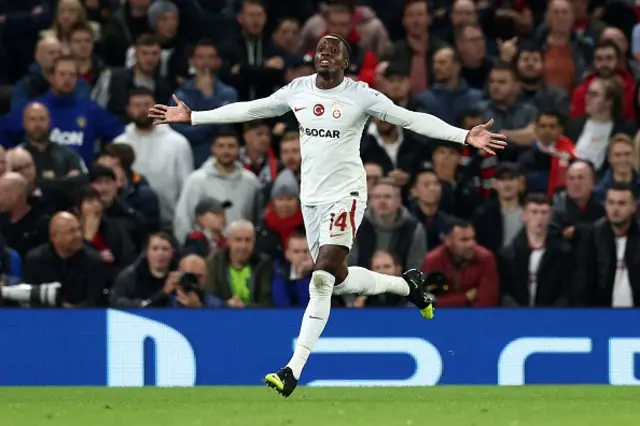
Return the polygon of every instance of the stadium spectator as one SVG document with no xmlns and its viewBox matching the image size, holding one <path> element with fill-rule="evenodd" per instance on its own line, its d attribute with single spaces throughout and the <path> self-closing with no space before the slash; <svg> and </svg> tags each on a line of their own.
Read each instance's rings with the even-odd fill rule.
<svg viewBox="0 0 640 426">
<path fill-rule="evenodd" d="M 299 22 L 294 18 L 288 17 L 284 17 L 279 19 L 272 35 L 272 39 L 275 46 L 285 52 L 288 60 L 289 59 L 297 54 L 297 48 L 300 38 L 300 27 Z"/>
<path fill-rule="evenodd" d="M 364 162 L 364 166 L 366 175 L 367 187 L 368 199 L 370 203 L 371 200 L 371 196 L 373 189 L 377 184 L 384 176 L 383 169 L 379 164 L 375 163 Z"/>
<path fill-rule="evenodd" d="M 31 154 L 35 167 L 37 181 L 61 179 L 65 177 L 87 173 L 87 169 L 82 159 L 77 152 L 67 147 L 51 141 L 49 130 L 51 122 L 48 109 L 42 104 L 33 102 L 24 109 L 23 125 L 25 132 L 25 143 L 23 147 Z"/>
<path fill-rule="evenodd" d="M 633 140 L 627 134 L 617 134 L 612 137 L 607 149 L 607 156 L 609 167 L 595 189 L 595 195 L 598 200 L 602 202 L 606 202 L 606 189 L 615 183 L 625 183 L 630 185 L 633 189 L 636 200 L 640 200 L 640 176 L 633 166 L 634 148 Z"/>
<path fill-rule="evenodd" d="M 454 0 L 448 13 L 449 25 L 441 26 L 441 30 L 435 33 L 437 37 L 451 45 L 454 45 L 455 41 L 455 35 L 464 27 L 468 25 L 478 25 L 478 16 L 474 2 L 471 0 Z"/>
<path fill-rule="evenodd" d="M 389 64 L 384 70 L 380 85 L 376 84 L 376 87 L 396 104 L 412 111 L 423 112 L 424 108 L 411 93 L 411 81 L 409 68 L 405 68 L 399 64 Z"/>
<path fill-rule="evenodd" d="M 30 190 L 27 180 L 17 172 L 7 172 L 0 177 L 0 232 L 9 247 L 15 250 L 24 259 L 29 251 L 47 241 L 47 229 L 49 217 L 42 207 L 30 200 Z"/>
<path fill-rule="evenodd" d="M 91 100 L 78 97 L 74 94 L 78 79 L 78 71 L 75 61 L 69 57 L 60 57 L 55 62 L 53 74 L 50 79 L 51 83 L 51 90 L 44 96 L 36 99 L 36 102 L 43 104 L 49 110 L 51 121 L 51 127 L 50 140 L 63 145 L 68 145 L 80 155 L 86 164 L 90 164 L 93 159 L 96 140 L 111 141 L 118 135 L 122 133 L 123 128 L 120 122 Z M 0 126 L 1 133 L 0 137 L 4 145 L 11 145 L 11 141 L 22 142 L 24 135 L 22 110 L 16 110 L 1 119 Z"/>
<path fill-rule="evenodd" d="M 293 175 L 281 175 L 273 185 L 270 196 L 270 201 L 267 205 L 263 217 L 256 227 L 256 247 L 258 252 L 263 253 L 274 259 L 282 259 L 286 251 L 289 238 L 301 228 L 303 228 L 303 219 L 300 205 L 298 184 Z"/>
<path fill-rule="evenodd" d="M 569 138 L 562 136 L 563 128 L 563 117 L 555 111 L 543 110 L 538 114 L 535 130 L 536 140 L 531 149 L 522 153 L 518 160 L 527 178 L 527 187 L 530 192 L 539 192 L 546 193 L 550 198 L 565 186 L 565 176 L 571 160 L 575 159 L 574 144 Z"/>
<path fill-rule="evenodd" d="M 148 117 L 148 110 L 154 103 L 153 93 L 149 89 L 140 88 L 134 90 L 130 93 L 127 112 L 132 122 L 125 127 L 125 132 L 115 139 L 115 143 L 123 143 L 132 147 L 135 154 L 135 159 L 131 168 L 146 178 L 153 191 L 157 196 L 159 205 L 162 224 L 166 227 L 172 223 L 176 206 L 185 182 L 193 170 L 193 160 L 188 141 L 182 135 L 165 125 L 153 126 L 153 120 Z"/>
<path fill-rule="evenodd" d="M 53 24 L 51 28 L 41 32 L 41 37 L 51 37 L 60 40 L 62 55 L 71 55 L 71 37 L 74 27 L 78 25 L 83 25 L 90 26 L 92 32 L 99 36 L 99 25 L 88 22 L 85 9 L 80 0 L 58 0 L 57 7 L 53 19 Z"/>
<path fill-rule="evenodd" d="M 223 233 L 226 227 L 226 215 L 225 210 L 230 207 L 230 203 L 224 203 L 212 198 L 201 200 L 195 207 L 195 223 L 194 230 L 187 237 L 183 249 L 183 254 L 195 254 L 205 258 L 213 254 L 226 247 L 227 243 L 226 237 Z"/>
<path fill-rule="evenodd" d="M 0 146 L 0 177 L 4 174 L 7 169 L 7 164 L 6 151 L 4 147 Z"/>
<path fill-rule="evenodd" d="M 621 56 L 617 66 L 624 74 L 629 73 L 636 82 L 640 79 L 640 67 L 638 63 L 629 57 L 629 42 L 625 34 L 621 29 L 614 26 L 609 26 L 603 30 L 600 37 L 600 41 L 609 40 L 615 43 L 618 47 L 621 53 Z"/>
<path fill-rule="evenodd" d="M 60 283 L 55 300 L 56 305 L 63 308 L 92 307 L 104 305 L 104 301 L 106 289 L 110 286 L 108 273 L 99 254 L 92 249 L 85 246 L 80 222 L 75 216 L 67 212 L 61 212 L 52 218 L 49 227 L 49 242 L 35 248 L 29 252 L 24 263 L 24 282 L 33 285 L 40 285 L 50 283 Z"/>
<path fill-rule="evenodd" d="M 359 231 L 356 235 L 353 247 L 349 253 L 348 264 L 354 266 L 369 267 L 375 250 L 387 250 L 397 255 L 402 265 L 404 270 L 419 267 L 427 251 L 425 231 L 423 227 L 409 212 L 402 204 L 400 190 L 393 179 L 386 178 L 380 180 L 374 187 L 371 196 L 370 208 L 366 211 Z"/>
<path fill-rule="evenodd" d="M 124 230 L 134 244 L 137 250 L 141 249 L 147 233 L 148 226 L 146 218 L 122 200 L 118 195 L 118 186 L 115 172 L 110 168 L 95 163 L 89 175 L 89 180 L 93 188 L 99 193 L 104 209 L 104 216 L 108 218 Z"/>
<path fill-rule="evenodd" d="M 11 286 L 21 282 L 23 270 L 22 263 L 22 259 L 18 253 L 13 249 L 7 246 L 0 233 L 0 288 L 4 286 Z M 2 299 L 0 296 L 0 306 L 2 306 Z"/>
<path fill-rule="evenodd" d="M 488 250 L 478 245 L 475 240 L 475 232 L 472 223 L 451 217 L 445 236 L 444 244 L 430 251 L 426 256 L 421 268 L 424 273 L 438 272 L 444 275 L 450 284 L 448 292 L 436 298 L 439 307 L 489 307 L 498 305 L 500 285 L 495 256 Z"/>
<path fill-rule="evenodd" d="M 194 110 L 208 110 L 215 109 L 223 105 L 237 101 L 238 94 L 234 88 L 222 82 L 218 77 L 218 72 L 221 66 L 218 48 L 211 40 L 202 39 L 194 47 L 189 62 L 195 74 L 193 78 L 183 84 L 177 92 L 176 96 Z M 220 126 L 212 125 L 193 126 L 187 125 L 172 125 L 173 129 L 185 136 L 191 145 L 193 152 L 195 167 L 200 167 L 209 157 L 211 141 L 216 133 Z"/>
<path fill-rule="evenodd" d="M 207 284 L 207 292 L 225 301 L 228 307 L 235 308 L 242 308 L 256 306 L 266 307 L 272 305 L 272 294 L 273 264 L 271 259 L 255 250 L 255 229 L 251 222 L 242 219 L 230 223 L 228 234 L 228 247 L 207 258 L 207 265 L 209 272 L 209 280 Z"/>
<path fill-rule="evenodd" d="M 415 174 L 414 182 L 411 191 L 413 201 L 410 207 L 410 213 L 424 226 L 426 237 L 426 246 L 428 251 L 442 244 L 447 223 L 449 219 L 449 215 L 441 210 L 440 206 L 442 195 L 442 185 L 433 169 L 422 169 Z"/>
<path fill-rule="evenodd" d="M 491 71 L 489 79 L 489 100 L 480 103 L 479 107 L 484 113 L 485 122 L 493 118 L 492 131 L 505 134 L 512 145 L 499 154 L 506 160 L 514 160 L 521 148 L 528 148 L 534 140 L 534 125 L 537 113 L 535 107 L 528 103 L 518 100 L 519 87 L 515 72 L 510 65 L 498 63 Z"/>
<path fill-rule="evenodd" d="M 92 93 L 92 97 L 99 105 L 115 115 L 124 122 L 128 121 L 127 109 L 130 92 L 137 87 L 143 87 L 153 91 L 155 99 L 159 102 L 167 102 L 173 93 L 170 85 L 160 74 L 160 63 L 162 50 L 160 41 L 152 35 L 144 34 L 137 39 L 135 47 L 135 64 L 129 68 L 114 68 L 103 72 Z M 149 0 L 130 0 L 136 2 Z"/>
<path fill-rule="evenodd" d="M 171 302 L 171 297 L 176 291 L 180 283 L 180 274 L 177 270 L 176 252 L 177 246 L 172 236 L 161 231 L 150 235 L 144 249 L 144 255 L 131 265 L 121 271 L 115 279 L 109 295 L 110 306 L 125 308 L 167 307 Z"/>
<path fill-rule="evenodd" d="M 590 82 L 587 103 L 586 115 L 570 119 L 565 126 L 565 135 L 576 143 L 575 152 L 577 157 L 592 162 L 599 174 L 606 170 L 606 153 L 610 138 L 614 134 L 620 132 L 630 132 L 628 126 L 620 117 L 621 94 L 620 87 L 614 79 L 595 79 Z"/>
<path fill-rule="evenodd" d="M 494 63 L 494 59 L 487 54 L 486 39 L 482 27 L 477 24 L 467 24 L 460 27 L 455 35 L 456 41 L 456 48 L 460 54 L 461 64 L 461 68 L 460 75 L 468 84 L 472 88 L 480 90 L 484 90 Z"/>
<path fill-rule="evenodd" d="M 193 226 L 195 217 L 195 207 L 199 201 L 206 197 L 216 198 L 223 202 L 230 202 L 232 206 L 227 209 L 227 219 L 229 223 L 238 219 L 257 220 L 260 216 L 260 209 L 262 205 L 260 185 L 258 180 L 253 173 L 243 168 L 238 161 L 239 151 L 239 144 L 238 137 L 233 133 L 219 132 L 212 145 L 212 157 L 189 176 L 185 182 L 174 213 L 174 234 L 179 242 L 183 242 Z"/>
<path fill-rule="evenodd" d="M 284 80 L 284 58 L 286 53 L 274 45 L 264 33 L 264 29 L 267 19 L 264 7 L 259 0 L 242 0 L 237 19 L 242 30 L 236 38 L 226 44 L 221 50 L 221 56 L 224 60 L 221 72 L 221 78 L 233 86 L 238 91 L 238 100 L 245 101 L 265 97 L 281 86 Z"/>
<path fill-rule="evenodd" d="M 268 123 L 264 121 L 257 120 L 246 123 L 243 128 L 243 137 L 245 144 L 240 150 L 239 161 L 243 164 L 245 169 L 251 171 L 259 180 L 262 185 L 273 182 L 277 176 L 279 169 L 278 159 L 275 152 L 271 147 L 271 132 Z"/>
<path fill-rule="evenodd" d="M 524 203 L 522 218 L 524 226 L 515 236 L 512 241 L 501 250 L 498 257 L 500 273 L 501 293 L 501 305 L 509 307 L 543 306 L 568 307 L 573 260 L 570 246 L 558 233 L 549 233 L 549 225 L 551 217 L 551 205 L 545 194 L 534 194 L 528 196 Z"/>
<path fill-rule="evenodd" d="M 572 0 L 571 3 L 574 19 L 573 29 L 577 35 L 583 38 L 592 45 L 595 45 L 598 41 L 602 39 L 602 33 L 605 28 L 605 24 L 593 14 L 590 14 L 590 0 Z"/>
<path fill-rule="evenodd" d="M 113 67 L 123 67 L 125 64 L 127 52 L 130 46 L 136 42 L 141 35 L 151 33 L 148 17 L 148 10 L 152 0 L 126 0 L 108 20 L 103 31 L 102 43 L 103 47 L 103 53 L 106 64 Z"/>
<path fill-rule="evenodd" d="M 473 218 L 473 224 L 476 231 L 476 240 L 478 244 L 497 255 L 503 247 L 510 243 L 513 238 L 522 229 L 522 214 L 521 195 L 524 190 L 524 181 L 522 173 L 517 164 L 504 162 L 498 165 L 494 182 L 494 188 L 498 197 L 488 200 L 475 211 Z"/>
<path fill-rule="evenodd" d="M 136 255 L 134 246 L 125 229 L 121 228 L 115 223 L 104 217 L 104 207 L 100 200 L 100 195 L 94 188 L 88 187 L 80 190 L 76 198 L 75 213 L 80 222 L 84 239 L 101 257 L 109 284 L 111 284 L 116 275 L 123 269 L 135 261 Z"/>
<path fill-rule="evenodd" d="M 578 36 L 573 29 L 575 18 L 569 0 L 552 0 L 547 4 L 546 23 L 541 25 L 535 32 L 535 36 L 544 53 L 544 78 L 546 84 L 563 89 L 567 93 L 572 93 L 574 88 L 578 85 L 586 71 L 592 55 L 592 48 L 583 38 Z"/>
<path fill-rule="evenodd" d="M 161 215 L 158 197 L 151 188 L 145 177 L 134 172 L 131 167 L 135 160 L 135 154 L 130 146 L 122 143 L 115 143 L 107 146 L 98 158 L 96 163 L 113 170 L 116 176 L 119 197 L 132 208 L 137 211 L 146 219 L 147 227 L 147 231 L 153 232 L 159 230 L 161 226 Z"/>
<path fill-rule="evenodd" d="M 193 308 L 216 308 L 223 307 L 224 303 L 216 297 L 210 294 L 206 294 L 205 290 L 208 279 L 208 272 L 206 262 L 201 256 L 191 254 L 184 257 L 180 260 L 178 270 L 180 277 L 179 283 L 172 298 L 172 307 Z"/>
<path fill-rule="evenodd" d="M 563 89 L 551 86 L 545 83 L 543 71 L 544 69 L 544 54 L 542 50 L 533 44 L 526 44 L 520 47 L 514 59 L 517 69 L 517 73 L 521 88 L 519 95 L 519 100 L 526 102 L 535 106 L 538 111 L 545 110 L 553 110 L 564 115 L 566 118 L 569 114 L 570 102 L 569 95 Z"/>
<path fill-rule="evenodd" d="M 429 113 L 438 117 L 450 124 L 455 125 L 461 112 L 470 108 L 475 108 L 482 98 L 482 94 L 479 90 L 470 88 L 464 79 L 460 78 L 461 64 L 461 57 L 451 48 L 441 48 L 433 54 L 433 62 L 434 84 L 424 92 L 418 95 L 417 101 L 421 103 Z"/>
<path fill-rule="evenodd" d="M 366 51 L 370 51 L 379 56 L 384 54 L 391 45 L 387 30 L 372 8 L 362 5 L 354 6 L 355 1 L 335 2 L 320 2 L 320 11 L 308 19 L 303 26 L 300 36 L 299 52 L 307 52 L 314 49 L 319 39 L 327 32 L 336 32 L 336 21 L 333 22 L 335 28 L 330 28 L 330 15 L 332 11 L 348 9 L 349 19 L 340 17 L 340 25 L 349 36 L 348 28 L 353 28 L 354 34 L 358 34 L 358 38 L 354 41 L 358 47 Z"/>
<path fill-rule="evenodd" d="M 100 56 L 94 53 L 94 48 L 96 40 L 96 35 L 93 28 L 89 25 L 85 24 L 76 24 L 71 30 L 69 42 L 70 54 L 74 59 L 78 67 L 80 81 L 85 81 L 91 89 L 95 86 L 99 78 L 106 67 Z"/>
<path fill-rule="evenodd" d="M 283 174 L 288 173 L 292 173 L 295 177 L 297 182 L 300 183 L 301 166 L 300 135 L 298 131 L 288 130 L 283 135 L 280 141 L 280 164 L 282 167 L 279 172 L 278 177 Z"/>
<path fill-rule="evenodd" d="M 637 253 L 640 248 L 640 229 L 635 218 L 636 204 L 633 186 L 622 183 L 615 183 L 606 191 L 606 216 L 595 222 L 584 237 L 580 248 L 577 268 L 572 290 L 573 303 L 580 306 L 615 307 L 640 307 L 640 260 Z"/>
<path fill-rule="evenodd" d="M 593 71 L 584 77 L 581 83 L 573 92 L 571 102 L 571 109 L 570 116 L 573 118 L 580 117 L 589 113 L 588 102 L 588 93 L 592 88 L 592 83 L 596 80 L 608 80 L 615 77 L 621 88 L 621 103 L 616 113 L 625 120 L 633 121 L 635 118 L 635 100 L 634 96 L 635 86 L 635 82 L 633 74 L 629 70 L 619 68 L 619 63 L 625 59 L 617 44 L 611 40 L 602 40 L 596 47 L 593 60 Z"/>
<path fill-rule="evenodd" d="M 404 297 L 388 293 L 369 296 L 356 296 L 348 306 L 353 308 L 374 307 L 398 307 L 406 302 Z M 402 272 L 402 266 L 398 258 L 393 253 L 382 250 L 378 250 L 373 255 L 371 262 L 371 270 L 383 274 L 394 276 L 400 276 Z M 347 298 L 348 296 L 342 296 Z"/>
<path fill-rule="evenodd" d="M 476 188 L 479 199 L 488 199 L 493 193 L 493 182 L 498 158 L 484 151 L 473 148 L 465 145 L 462 150 L 462 157 L 458 166 L 457 171 L 466 181 L 471 181 Z M 474 127 L 485 123 L 482 110 L 475 108 L 461 111 L 458 120 L 457 125 L 466 130 L 470 130 Z"/>
<path fill-rule="evenodd" d="M 394 180 L 398 187 L 403 188 L 408 184 L 412 175 L 417 168 L 418 161 L 425 150 L 415 134 L 402 128 L 377 119 L 373 117 L 362 139 L 361 158 L 364 163 L 375 163 L 381 166 L 385 175 Z"/>
<path fill-rule="evenodd" d="M 578 247 L 584 233 L 593 222 L 604 216 L 605 212 L 603 207 L 598 201 L 594 193 L 595 171 L 591 164 L 581 160 L 577 160 L 570 165 L 566 174 L 566 190 L 554 195 L 552 213 L 552 223 L 555 228 L 561 231 L 564 237 L 571 243 L 574 250 Z"/>
<path fill-rule="evenodd" d="M 309 286 L 313 269 L 313 260 L 309 250 L 305 234 L 301 231 L 297 231 L 289 237 L 284 254 L 284 258 L 276 258 L 274 261 L 274 273 L 272 289 L 273 306 L 278 308 L 291 307 L 305 307 L 309 299 Z"/>
</svg>

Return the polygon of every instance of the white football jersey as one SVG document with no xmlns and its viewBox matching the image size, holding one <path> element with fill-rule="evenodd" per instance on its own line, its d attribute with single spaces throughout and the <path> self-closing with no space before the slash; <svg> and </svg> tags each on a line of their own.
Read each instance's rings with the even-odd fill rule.
<svg viewBox="0 0 640 426">
<path fill-rule="evenodd" d="M 366 200 L 366 177 L 360 154 L 361 135 L 370 115 L 395 125 L 399 125 L 426 136 L 464 144 L 468 131 L 454 127 L 431 115 L 412 112 L 397 106 L 387 97 L 363 83 L 346 78 L 335 88 L 325 90 L 316 87 L 316 74 L 296 79 L 267 98 L 226 105 L 215 110 L 191 113 L 192 124 L 232 123 L 278 116 L 292 109 L 299 123 L 302 162 L 301 171 L 301 204 L 314 205 L 333 203 L 350 196 L 357 196 Z"/>
</svg>

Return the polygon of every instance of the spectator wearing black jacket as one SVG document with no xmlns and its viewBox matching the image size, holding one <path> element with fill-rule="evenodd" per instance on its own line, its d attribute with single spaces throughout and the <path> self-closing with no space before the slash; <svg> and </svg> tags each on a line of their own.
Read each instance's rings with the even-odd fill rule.
<svg viewBox="0 0 640 426">
<path fill-rule="evenodd" d="M 238 22 L 242 28 L 241 34 L 222 48 L 221 55 L 225 63 L 221 71 L 221 78 L 236 88 L 240 102 L 269 96 L 274 90 L 282 85 L 284 81 L 284 58 L 286 53 L 277 47 L 264 32 L 264 28 L 267 18 L 264 7 L 259 0 L 243 0 L 237 16 Z"/>
<path fill-rule="evenodd" d="M 477 243 L 486 248 L 497 255 L 502 248 L 511 242 L 512 238 L 522 229 L 522 218 L 521 194 L 524 188 L 522 174 L 517 165 L 513 163 L 500 163 L 497 168 L 494 184 L 497 197 L 487 200 L 485 204 L 479 207 L 474 214 L 473 219 Z"/>
<path fill-rule="evenodd" d="M 194 254 L 206 258 L 220 250 L 226 248 L 226 238 L 223 233 L 226 226 L 226 217 L 225 210 L 232 205 L 230 202 L 221 202 L 212 198 L 208 198 L 198 202 L 195 208 L 195 228 L 187 237 L 183 247 L 182 255 Z"/>
<path fill-rule="evenodd" d="M 635 218 L 636 204 L 633 185 L 623 183 L 613 183 L 606 192 L 606 216 L 595 222 L 584 235 L 579 252 L 579 260 L 572 287 L 573 304 L 580 306 L 605 307 L 640 307 L 640 226 Z"/>
<path fill-rule="evenodd" d="M 548 231 L 551 217 L 551 205 L 545 194 L 531 194 L 525 199 L 522 217 L 525 226 L 516 234 L 515 238 L 500 251 L 498 259 L 501 288 L 501 305 L 509 307 L 530 307 L 551 306 L 560 307 L 568 305 L 572 267 L 571 247 L 559 234 Z"/>
<path fill-rule="evenodd" d="M 431 169 L 424 169 L 415 174 L 411 192 L 413 199 L 410 207 L 410 211 L 415 218 L 424 226 L 427 240 L 427 252 L 443 243 L 450 216 L 439 208 L 442 196 L 442 185 L 435 172 Z"/>
<path fill-rule="evenodd" d="M 48 216 L 38 205 L 30 203 L 28 183 L 24 177 L 14 172 L 8 172 L 0 177 L 0 232 L 4 237 L 8 246 L 16 250 L 23 259 L 30 250 L 46 242 L 47 236 Z"/>
<path fill-rule="evenodd" d="M 144 250 L 144 256 L 140 257 L 137 261 L 120 272 L 116 278 L 109 297 L 109 302 L 111 306 L 127 308 L 161 307 L 168 307 L 171 303 L 171 297 L 175 292 L 180 282 L 180 274 L 177 270 L 176 252 L 177 244 L 172 236 L 162 232 L 151 234 Z"/>
<path fill-rule="evenodd" d="M 121 2 L 121 6 L 113 14 L 104 27 L 102 39 L 102 52 L 108 66 L 121 67 L 125 65 L 127 51 L 132 44 L 141 36 L 151 32 L 148 16 L 148 9 L 151 1 L 128 1 Z"/>
<path fill-rule="evenodd" d="M 109 286 L 107 271 L 99 254 L 92 249 L 85 246 L 80 223 L 76 217 L 67 212 L 62 212 L 53 217 L 50 224 L 50 242 L 42 245 L 30 251 L 26 258 L 24 269 L 24 282 L 33 285 L 57 282 L 61 285 L 58 291 L 56 299 L 57 305 L 65 308 L 98 306 L 102 304 L 106 290 Z"/>
<path fill-rule="evenodd" d="M 99 253 L 108 272 L 110 283 L 118 272 L 133 262 L 136 256 L 134 246 L 125 230 L 120 228 L 117 224 L 104 217 L 104 208 L 100 200 L 100 194 L 94 189 L 89 186 L 80 190 L 76 199 L 76 212 L 81 224 L 84 238 L 87 243 Z"/>
<path fill-rule="evenodd" d="M 112 169 L 96 164 L 92 169 L 89 176 L 92 187 L 99 193 L 101 201 L 104 207 L 104 215 L 123 229 L 125 230 L 136 248 L 136 252 L 140 250 L 147 235 L 147 222 L 145 218 L 142 214 L 131 207 L 119 197 L 117 196 L 118 188 L 116 176 Z"/>
<path fill-rule="evenodd" d="M 76 151 L 50 140 L 49 131 L 51 123 L 48 109 L 42 103 L 32 103 L 25 109 L 23 123 L 25 131 L 25 140 L 24 149 L 30 153 L 35 165 L 37 181 L 62 179 L 67 176 L 86 173 L 87 169 L 82 159 Z"/>
</svg>

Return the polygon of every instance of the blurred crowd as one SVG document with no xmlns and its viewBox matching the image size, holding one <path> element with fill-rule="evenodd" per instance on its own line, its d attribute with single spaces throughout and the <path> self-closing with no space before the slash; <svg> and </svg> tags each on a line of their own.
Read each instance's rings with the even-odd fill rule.
<svg viewBox="0 0 640 426">
<path fill-rule="evenodd" d="M 300 156 L 299 128 L 293 114 L 230 126 L 154 126 L 147 114 L 152 104 L 173 102 L 172 93 L 194 110 L 214 109 L 228 103 L 265 97 L 297 77 L 313 74 L 314 44 L 327 32 L 337 33 L 349 41 L 352 55 L 347 77 L 367 82 L 404 108 L 434 115 L 451 124 L 468 129 L 493 119 L 492 130 L 506 135 L 510 146 L 494 158 L 469 147 L 432 140 L 373 118 L 362 134 L 361 155 L 367 174 L 369 206 L 347 262 L 396 276 L 409 267 L 420 269 L 449 289 L 436 295 L 438 307 L 571 306 L 640 307 L 640 229 L 635 208 L 640 197 L 640 23 L 640 0 L 153 0 L 0 0 L 0 306 L 119 307 L 306 307 L 313 263 L 307 245 L 299 202 Z M 400 296 L 334 297 L 334 305 L 354 308 L 408 305 Z"/>
</svg>

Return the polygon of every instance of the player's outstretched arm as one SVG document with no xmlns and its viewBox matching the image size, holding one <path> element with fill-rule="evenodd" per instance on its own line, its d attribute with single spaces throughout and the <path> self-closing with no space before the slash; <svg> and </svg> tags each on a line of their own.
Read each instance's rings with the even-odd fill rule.
<svg viewBox="0 0 640 426">
<path fill-rule="evenodd" d="M 470 145 L 495 155 L 495 150 L 504 149 L 507 144 L 505 135 L 493 133 L 488 130 L 494 121 L 490 119 L 487 123 L 475 127 L 469 131 L 453 126 L 432 115 L 410 111 L 395 104 L 384 95 L 376 91 L 369 89 L 373 97 L 373 102 L 366 112 L 376 117 L 391 124 L 397 125 L 430 138 Z"/>
<path fill-rule="evenodd" d="M 155 124 L 171 124 L 169 123 L 198 125 L 205 124 L 223 124 L 238 123 L 278 116 L 285 113 L 290 109 L 284 95 L 279 91 L 268 97 L 246 102 L 238 102 L 225 105 L 214 110 L 204 111 L 193 111 L 183 102 L 173 95 L 176 106 L 170 106 L 159 104 L 154 105 L 149 112 L 149 116 L 155 120 Z"/>
</svg>

